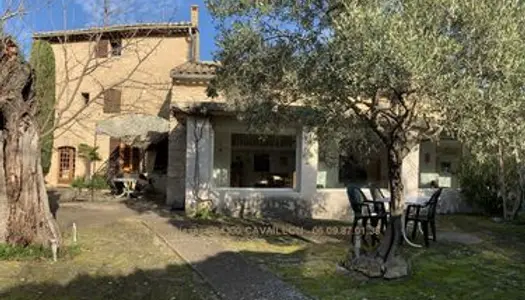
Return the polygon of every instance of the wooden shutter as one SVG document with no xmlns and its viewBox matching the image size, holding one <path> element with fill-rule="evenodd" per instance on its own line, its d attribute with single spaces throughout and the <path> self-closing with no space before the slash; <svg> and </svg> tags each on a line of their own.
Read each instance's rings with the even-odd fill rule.
<svg viewBox="0 0 525 300">
<path fill-rule="evenodd" d="M 97 58 L 104 58 L 108 57 L 109 49 L 109 41 L 107 40 L 102 40 L 102 39 L 98 41 L 95 47 L 95 54 Z"/>
<path fill-rule="evenodd" d="M 106 113 L 120 113 L 121 109 L 121 91 L 116 89 L 109 89 L 105 91 L 104 92 L 104 103 L 103 112 Z"/>
<path fill-rule="evenodd" d="M 120 169 L 120 149 L 119 151 L 120 145 L 120 139 L 116 138 L 110 137 L 109 146 L 109 166 L 108 170 L 110 174 L 117 174 Z"/>
<path fill-rule="evenodd" d="M 142 152 L 140 148 L 134 147 L 132 148 L 131 161 L 131 169 L 134 171 L 139 171 L 140 169 L 140 163 L 142 159 Z"/>
</svg>

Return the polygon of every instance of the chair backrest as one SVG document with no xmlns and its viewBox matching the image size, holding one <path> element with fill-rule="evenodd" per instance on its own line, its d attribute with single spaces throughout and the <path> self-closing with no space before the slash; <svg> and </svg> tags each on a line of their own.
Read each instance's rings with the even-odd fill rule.
<svg viewBox="0 0 525 300">
<path fill-rule="evenodd" d="M 437 203 L 439 198 L 441 194 L 443 189 L 441 188 L 438 189 L 438 190 L 433 193 L 428 202 L 428 204 L 427 217 L 430 219 L 435 217 L 435 215 L 437 207 Z"/>
<path fill-rule="evenodd" d="M 373 201 L 377 201 L 379 199 L 385 198 L 385 197 L 380 188 L 376 185 L 372 185 L 370 186 L 370 190 L 372 197 Z"/>
<path fill-rule="evenodd" d="M 359 187 L 351 185 L 347 187 L 347 195 L 353 211 L 356 213 L 361 213 L 361 205 L 366 198 L 366 197 Z"/>
</svg>

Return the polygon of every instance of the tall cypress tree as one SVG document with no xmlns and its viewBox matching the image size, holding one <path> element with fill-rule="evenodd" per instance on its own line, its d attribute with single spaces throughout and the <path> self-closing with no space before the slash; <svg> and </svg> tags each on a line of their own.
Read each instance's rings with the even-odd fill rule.
<svg viewBox="0 0 525 300">
<path fill-rule="evenodd" d="M 36 81 L 35 82 L 35 88 L 37 100 L 37 112 L 36 116 L 41 134 L 47 132 L 54 126 L 55 85 L 55 60 L 53 51 L 49 43 L 45 41 L 37 41 L 34 42 L 31 53 L 30 62 L 35 72 Z M 48 173 L 50 168 L 53 144 L 53 134 L 47 134 L 41 137 L 41 146 L 42 166 L 44 174 Z"/>
</svg>

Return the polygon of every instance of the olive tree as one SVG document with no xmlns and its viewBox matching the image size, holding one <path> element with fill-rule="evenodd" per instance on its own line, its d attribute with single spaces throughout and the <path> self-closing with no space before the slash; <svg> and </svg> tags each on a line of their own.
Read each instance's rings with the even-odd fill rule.
<svg viewBox="0 0 525 300">
<path fill-rule="evenodd" d="M 492 24 L 500 42 L 515 36 L 504 26 L 499 26 L 497 20 L 505 19 L 519 28 L 524 4 L 514 1 L 488 1 L 421 0 L 399 1 L 386 0 L 342 1 L 316 0 L 274 2 L 211 0 L 208 3 L 219 29 L 217 58 L 222 63 L 210 88 L 210 94 L 221 93 L 233 105 L 261 127 L 297 119 L 307 125 L 331 131 L 343 126 L 351 119 L 359 119 L 385 147 L 387 155 L 392 217 L 388 229 L 374 258 L 382 266 L 393 258 L 402 236 L 402 216 L 404 209 L 404 188 L 401 178 L 404 157 L 423 140 L 437 138 L 458 104 L 466 97 L 474 99 L 480 95 L 485 77 L 478 72 L 478 64 L 486 65 L 476 47 L 485 48 L 496 60 L 499 50 L 516 51 L 511 49 L 490 49 L 489 41 L 480 32 Z M 313 113 L 305 113 L 299 117 L 290 115 L 285 108 L 298 105 L 309 108 Z M 515 87 L 506 86 L 516 92 Z"/>
<path fill-rule="evenodd" d="M 493 3 L 485 0 L 468 5 L 469 12 L 458 12 L 457 25 L 467 29 L 456 33 L 464 42 L 460 65 L 464 68 L 463 89 L 454 89 L 458 101 L 455 101 L 454 109 L 450 110 L 447 120 L 449 127 L 456 138 L 464 143 L 469 153 L 470 162 L 483 167 L 478 169 L 471 169 L 474 173 L 487 172 L 495 174 L 497 179 L 490 184 L 497 187 L 498 201 L 501 201 L 504 219 L 514 219 L 525 196 L 525 168 L 524 164 L 525 144 L 521 138 L 525 132 L 524 112 L 525 108 L 525 92 L 523 80 L 525 76 L 525 55 L 522 49 L 525 42 L 525 18 L 523 1 L 504 1 Z"/>
</svg>

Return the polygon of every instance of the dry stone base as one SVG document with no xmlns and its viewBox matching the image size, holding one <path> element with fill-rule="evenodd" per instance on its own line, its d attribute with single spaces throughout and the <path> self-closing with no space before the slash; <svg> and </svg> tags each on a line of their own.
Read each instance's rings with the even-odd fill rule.
<svg viewBox="0 0 525 300">
<path fill-rule="evenodd" d="M 369 254 L 361 256 L 358 258 L 352 258 L 350 254 L 347 259 L 342 263 L 337 265 L 337 271 L 342 273 L 346 272 L 350 275 L 354 274 L 354 278 L 356 272 L 367 278 L 373 278 L 396 279 L 408 276 L 410 272 L 410 268 L 409 264 L 406 260 L 399 256 L 394 257 L 386 263 L 383 263 L 382 259 Z"/>
</svg>

